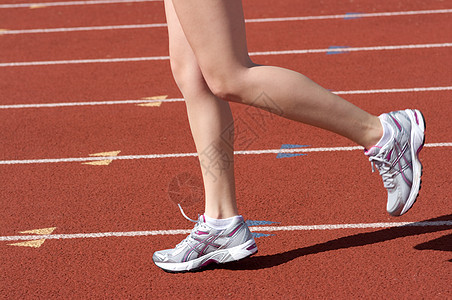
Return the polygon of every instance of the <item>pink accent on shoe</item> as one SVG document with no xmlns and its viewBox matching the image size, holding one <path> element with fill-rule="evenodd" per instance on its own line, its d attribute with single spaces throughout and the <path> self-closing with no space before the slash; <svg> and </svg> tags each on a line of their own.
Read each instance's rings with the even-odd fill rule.
<svg viewBox="0 0 452 300">
<path fill-rule="evenodd" d="M 372 146 L 370 149 L 366 150 L 368 149 L 365 149 L 365 155 L 369 156 L 371 153 L 373 148 L 381 149 L 381 147 L 374 145 L 376 146 Z"/>
<path fill-rule="evenodd" d="M 417 125 L 419 125 L 419 124 L 418 116 L 415 110 L 414 112 L 415 118 Z"/>
<path fill-rule="evenodd" d="M 257 246 L 255 243 L 253 245 L 249 246 L 246 250 L 250 251 L 258 247 Z"/>
<path fill-rule="evenodd" d="M 392 148 L 391 151 L 390 150 L 387 156 L 386 159 L 388 162 L 391 158 L 393 151 L 393 150 Z"/>
<path fill-rule="evenodd" d="M 397 126 L 400 132 L 401 130 L 402 132 L 402 128 L 398 121 L 393 117 L 390 115 L 390 116 L 393 120 Z"/>
<path fill-rule="evenodd" d="M 206 223 L 206 220 L 204 215 L 202 215 L 203 219 L 203 222 Z"/>
<path fill-rule="evenodd" d="M 196 234 L 201 235 L 208 235 L 209 233 L 208 232 L 200 231 L 198 230 L 196 233 Z"/>
<path fill-rule="evenodd" d="M 238 225 L 228 236 L 229 237 L 233 236 L 239 229 L 240 228 L 242 227 L 242 224 Z"/>
<path fill-rule="evenodd" d="M 214 259 L 210 259 L 208 260 L 201 265 L 200 268 L 203 267 L 204 267 L 212 263 L 217 263 L 219 262 Z"/>
<path fill-rule="evenodd" d="M 418 157 L 420 152 L 423 148 L 424 144 L 422 144 L 418 149 L 416 153 L 416 154 Z"/>
</svg>

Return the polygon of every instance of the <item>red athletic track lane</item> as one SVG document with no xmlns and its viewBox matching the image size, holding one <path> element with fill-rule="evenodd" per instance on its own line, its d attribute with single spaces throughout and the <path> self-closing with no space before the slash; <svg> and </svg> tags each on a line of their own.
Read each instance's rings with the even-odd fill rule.
<svg viewBox="0 0 452 300">
<path fill-rule="evenodd" d="M 176 205 L 168 196 L 169 183 L 179 174 L 188 172 L 194 176 L 201 176 L 197 170 L 195 158 L 167 158 L 147 160 L 115 160 L 108 166 L 93 166 L 77 163 L 42 164 L 2 166 L 2 199 L 9 199 L 2 206 L 1 235 L 17 235 L 18 231 L 42 227 L 58 227 L 58 233 L 183 229 L 192 226 L 179 213 Z M 283 225 L 394 222 L 418 221 L 444 215 L 450 199 L 442 194 L 451 192 L 450 179 L 443 176 L 451 171 L 449 165 L 441 165 L 439 154 L 452 151 L 439 148 L 426 148 L 422 158 L 425 165 L 423 189 L 417 206 L 405 216 L 393 219 L 385 212 L 385 191 L 377 174 L 372 174 L 370 166 L 359 150 L 351 152 L 328 152 L 310 153 L 302 157 L 276 159 L 276 154 L 236 156 L 239 207 L 243 215 L 252 220 L 265 220 L 279 222 Z M 203 203 L 199 202 L 185 207 L 188 214 L 194 217 L 202 209 Z"/>
<path fill-rule="evenodd" d="M 448 228 L 417 228 L 411 229 L 347 230 L 337 231 L 291 233 L 279 232 L 271 238 L 261 238 L 258 242 L 261 250 L 258 255 L 238 264 L 234 264 L 211 271 L 189 274 L 167 274 L 152 267 L 150 259 L 154 249 L 179 242 L 182 236 L 101 239 L 50 241 L 37 251 L 25 248 L 13 248 L 14 256 L 1 256 L 3 270 L 9 270 L 8 274 L 0 275 L 0 279 L 9 284 L 2 289 L 12 298 L 113 298 L 117 299 L 140 298 L 162 299 L 169 298 L 179 299 L 209 297 L 228 299 L 245 298 L 272 299 L 277 298 L 310 299 L 350 299 L 373 298 L 398 299 L 402 298 L 419 299 L 448 299 L 451 293 L 447 289 L 450 282 L 450 262 L 447 253 L 429 250 L 440 244 Z M 21 262 L 17 261 L 14 257 L 21 257 Z"/>
<path fill-rule="evenodd" d="M 0 295 L 8 299 L 49 298 L 183 299 L 198 297 L 220 298 L 385 299 L 452 299 L 450 263 L 451 226 L 264 232 L 274 235 L 257 239 L 259 254 L 247 260 L 194 274 L 167 274 L 155 267 L 151 260 L 153 251 L 174 246 L 185 235 L 169 235 L 72 239 L 47 239 L 40 248 L 14 247 L 7 244 L 18 242 L 0 241 Z M 170 182 L 183 172 L 200 177 L 197 158 L 190 157 L 130 160 L 114 160 L 109 166 L 91 166 L 79 162 L 0 165 L 0 237 L 22 235 L 20 231 L 56 226 L 54 234 L 64 234 L 184 229 L 192 227 L 179 213 L 168 192 Z M 373 173 L 362 151 L 314 152 L 305 156 L 278 159 L 275 154 L 236 155 L 237 194 L 240 211 L 247 219 L 279 222 L 276 226 L 392 222 L 450 221 L 452 185 L 450 165 L 444 162 L 452 153 L 451 147 L 427 147 L 420 155 L 425 170 L 420 196 L 412 211 L 399 218 L 390 217 L 385 210 L 386 193 L 378 175 Z M 184 103 L 164 103 L 159 107 L 141 107 L 134 105 L 113 105 L 47 108 L 0 109 L 0 160 L 81 157 L 94 153 L 121 150 L 120 155 L 133 155 L 194 152 Z M 0 68 L 0 105 L 136 99 L 160 95 L 181 97 L 171 77 L 168 60 L 150 62 L 89 64 Z M 350 90 L 451 86 L 452 52 L 449 48 L 357 52 L 333 55 L 320 54 L 265 56 L 255 57 L 256 62 L 277 65 L 300 71 L 327 88 L 337 91 Z M 325 48 L 332 46 L 371 46 L 450 42 L 450 22 L 447 15 L 420 16 L 279 23 L 248 24 L 250 51 Z M 1 62 L 166 55 L 166 28 L 161 29 L 53 34 L 0 35 Z M 162 2 L 54 7 L 30 9 L 0 9 L 0 28 L 13 29 L 158 23 L 164 22 Z M 356 1 L 244 0 L 246 18 L 295 16 L 450 8 L 446 1 Z M 427 143 L 452 142 L 450 91 L 347 95 L 348 100 L 374 114 L 401 108 L 416 107 L 424 112 L 427 122 Z M 279 149 L 282 144 L 299 144 L 317 147 L 353 146 L 351 142 L 336 135 L 274 116 L 251 128 L 258 137 L 247 147 L 238 145 L 237 150 Z M 238 129 L 241 119 L 250 122 L 249 108 L 232 103 Z M 184 205 L 185 212 L 192 217 L 203 211 L 203 201 Z M 251 134 L 242 132 L 239 138 L 247 140 Z"/>
<path fill-rule="evenodd" d="M 1 15 L 0 28 L 12 30 L 19 29 L 54 28 L 64 27 L 97 26 L 128 24 L 165 23 L 165 18 L 164 9 L 163 2 L 150 2 L 119 4 L 93 5 L 71 6 L 61 6 L 31 9 L 29 8 L 20 8 L 2 9 L 0 12 Z M 38 0 L 33 3 L 41 3 L 42 1 Z"/>
<path fill-rule="evenodd" d="M 172 99 L 181 95 L 172 79 L 168 61 L 151 62 L 108 63 L 21 67 L 11 67 L 1 68 L 0 77 L 0 88 L 2 92 L 2 104 L 14 104 L 37 103 L 91 101 L 137 99 L 160 95 L 169 95 Z M 452 54 L 452 49 L 445 48 L 383 51 L 367 51 L 333 55 L 317 54 L 267 56 L 255 56 L 255 62 L 263 64 L 272 64 L 292 69 L 301 72 L 328 89 L 339 91 L 390 88 L 404 88 L 442 86 L 451 86 L 451 77 L 452 61 L 446 59 Z M 22 88 L 26 82 L 26 89 Z"/>
<path fill-rule="evenodd" d="M 86 157 L 90 154 L 108 151 L 121 150 L 121 155 L 139 155 L 196 152 L 190 133 L 184 102 L 164 103 L 159 107 L 141 107 L 133 105 L 87 106 L 77 107 L 10 109 L 0 110 L 0 119 L 4 120 L 0 125 L 0 140 L 8 141 L 0 149 L 0 160 L 4 160 L 79 157 Z M 235 150 L 248 150 L 279 149 L 282 144 L 293 144 L 310 145 L 310 147 L 330 147 L 353 146 L 353 143 L 341 137 L 323 130 L 304 125 L 269 114 L 264 114 L 262 121 L 256 122 L 256 114 L 261 112 L 236 103 L 233 108 L 239 134 Z M 377 94 L 369 95 L 349 95 L 347 99 L 366 110 L 378 115 L 395 107 L 402 109 L 416 107 L 425 112 L 429 133 L 426 143 L 452 142 L 452 133 L 444 128 L 452 113 L 450 105 L 450 92 L 421 92 L 414 93 Z"/>
<path fill-rule="evenodd" d="M 441 43 L 452 42 L 446 30 L 439 30 L 432 32 L 430 28 L 444 28 L 449 26 L 452 13 L 448 14 L 363 18 L 348 20 L 343 19 L 290 22 L 260 23 L 251 23 L 247 24 L 249 50 L 253 52 L 277 50 L 325 49 L 331 46 L 363 47 Z M 18 62 L 60 60 L 162 56 L 166 56 L 168 52 L 167 27 L 140 29 L 87 31 L 75 32 L 8 35 L 0 35 L 0 40 L 4 47 L 0 62 Z M 47 28 L 50 26 L 43 21 L 42 27 Z M 411 32 L 416 32 L 416 34 L 407 34 Z M 346 35 L 340 34 L 347 31 Z M 52 45 L 50 50 L 47 45 Z"/>
<path fill-rule="evenodd" d="M 42 28 L 42 24 L 47 24 L 49 28 L 70 27 L 116 25 L 134 24 L 165 23 L 165 17 L 162 2 L 150 2 L 119 4 L 75 6 L 63 6 L 29 9 L 31 8 L 14 8 L 1 10 L 0 27 L 8 30 Z M 434 0 L 427 2 L 420 0 L 401 0 L 396 2 L 389 0 L 380 1 L 376 2 L 372 0 L 350 1 L 337 2 L 336 0 L 330 0 L 303 2 L 296 0 L 289 0 L 276 2 L 269 0 L 247 0 L 243 3 L 246 18 L 252 19 L 257 18 L 290 17 L 298 16 L 329 15 L 352 13 L 364 13 L 442 9 L 451 9 L 446 0 Z M 20 2 L 23 3 L 42 3 L 48 1 L 34 0 Z"/>
</svg>

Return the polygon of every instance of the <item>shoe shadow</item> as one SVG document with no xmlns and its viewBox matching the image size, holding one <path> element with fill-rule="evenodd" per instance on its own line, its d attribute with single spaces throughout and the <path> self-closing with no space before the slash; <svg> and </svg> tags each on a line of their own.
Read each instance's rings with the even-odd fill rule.
<svg viewBox="0 0 452 300">
<path fill-rule="evenodd" d="M 448 221 L 452 221 L 452 214 L 415 223 L 417 226 L 407 226 L 395 227 L 369 232 L 356 234 L 305 247 L 295 249 L 285 252 L 271 255 L 261 256 L 254 256 L 237 262 L 233 262 L 221 265 L 209 265 L 207 269 L 247 270 L 257 270 L 269 268 L 281 265 L 303 256 L 337 250 L 370 245 L 409 236 L 414 236 L 429 233 L 443 231 L 452 229 L 450 225 L 438 226 L 419 226 L 424 222 Z M 419 250 L 430 249 L 445 251 L 452 251 L 451 247 L 452 243 L 450 241 L 452 235 L 446 235 L 448 236 L 415 246 L 414 248 Z"/>
</svg>

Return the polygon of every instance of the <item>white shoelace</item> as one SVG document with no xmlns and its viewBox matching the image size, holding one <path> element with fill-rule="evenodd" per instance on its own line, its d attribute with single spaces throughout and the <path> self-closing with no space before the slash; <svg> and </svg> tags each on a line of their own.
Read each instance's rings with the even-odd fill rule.
<svg viewBox="0 0 452 300">
<path fill-rule="evenodd" d="M 190 234 L 183 240 L 178 244 L 177 244 L 175 248 L 178 248 L 186 244 L 187 243 L 189 243 L 189 240 L 192 239 L 192 233 L 197 229 L 199 222 L 198 224 L 198 220 L 194 220 L 188 217 L 183 210 L 180 204 L 177 204 L 183 216 L 188 220 L 197 224 L 195 226 L 194 228 Z M 198 216 L 199 218 L 199 215 Z"/>
<path fill-rule="evenodd" d="M 391 172 L 391 166 L 390 162 L 382 158 L 381 158 L 374 156 L 369 158 L 369 160 L 371 163 L 372 168 L 372 172 L 375 172 L 375 166 L 379 171 L 379 172 L 382 177 L 385 189 L 386 188 L 394 188 L 394 177 L 396 173 L 395 172 Z"/>
<path fill-rule="evenodd" d="M 188 217 L 184 212 L 180 204 L 177 204 L 183 216 L 188 220 L 192 222 L 197 223 L 198 221 L 199 220 L 194 220 Z M 198 217 L 199 219 L 199 214 Z"/>
</svg>

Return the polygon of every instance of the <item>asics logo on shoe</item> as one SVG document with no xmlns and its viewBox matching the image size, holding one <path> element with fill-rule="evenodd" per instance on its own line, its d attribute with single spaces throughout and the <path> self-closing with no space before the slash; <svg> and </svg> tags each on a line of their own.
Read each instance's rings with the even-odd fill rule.
<svg viewBox="0 0 452 300">
<path fill-rule="evenodd" d="M 219 244 L 214 243 L 214 242 L 218 237 L 218 235 L 211 235 L 206 238 L 202 238 L 204 239 L 194 237 L 194 240 L 198 242 L 198 243 L 194 245 L 190 245 L 191 250 L 186 252 L 182 261 L 186 261 L 203 256 L 204 255 L 209 252 L 213 251 L 220 248 L 222 246 Z"/>
</svg>

